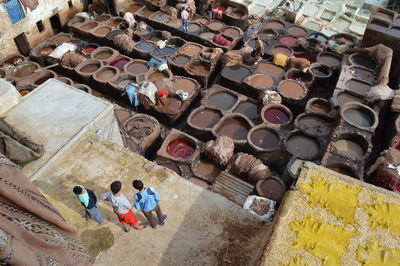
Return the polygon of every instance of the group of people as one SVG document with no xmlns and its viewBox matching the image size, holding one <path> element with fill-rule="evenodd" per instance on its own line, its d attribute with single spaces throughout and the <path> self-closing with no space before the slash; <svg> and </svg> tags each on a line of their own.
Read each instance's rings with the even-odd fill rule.
<svg viewBox="0 0 400 266">
<path fill-rule="evenodd" d="M 142 211 L 144 215 L 147 219 L 151 227 L 154 229 L 159 225 L 163 226 L 168 216 L 163 214 L 159 205 L 160 200 L 160 196 L 154 188 L 145 188 L 143 182 L 139 180 L 134 180 L 131 185 L 138 191 L 133 196 L 134 205 L 137 210 Z M 125 232 L 129 232 L 131 226 L 139 230 L 144 229 L 147 225 L 147 223 L 139 224 L 138 219 L 132 210 L 132 206 L 129 200 L 121 192 L 122 185 L 120 181 L 113 181 L 110 186 L 110 192 L 107 192 L 100 195 L 101 200 L 109 201 L 112 207 L 114 212 L 117 216 L 119 221 L 123 226 Z M 93 191 L 80 185 L 73 187 L 73 191 L 78 198 L 85 209 L 85 218 L 94 220 L 100 224 L 104 224 L 105 220 L 97 205 L 97 197 Z M 155 211 L 158 219 L 155 218 L 151 212 Z"/>
</svg>

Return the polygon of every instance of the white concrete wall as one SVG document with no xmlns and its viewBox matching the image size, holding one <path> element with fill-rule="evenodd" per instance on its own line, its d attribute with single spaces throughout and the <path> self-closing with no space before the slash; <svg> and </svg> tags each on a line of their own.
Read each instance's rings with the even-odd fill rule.
<svg viewBox="0 0 400 266">
<path fill-rule="evenodd" d="M 1 33 L 0 40 L 0 59 L 2 59 L 8 55 L 14 53 L 19 53 L 18 49 L 13 39 L 20 34 L 25 32 L 26 36 L 31 47 L 31 49 L 54 34 L 53 33 L 49 18 L 54 15 L 53 10 L 58 7 L 58 12 L 62 25 L 66 24 L 70 18 L 83 9 L 83 0 L 72 0 L 73 8 L 70 9 L 68 5 L 68 0 L 39 0 L 39 6 L 34 10 L 27 13 L 25 8 L 25 18 L 13 24 L 12 23 L 4 6 L 1 2 L 0 5 L 0 29 Z M 42 19 L 45 29 L 45 30 L 40 33 L 35 23 Z"/>
</svg>

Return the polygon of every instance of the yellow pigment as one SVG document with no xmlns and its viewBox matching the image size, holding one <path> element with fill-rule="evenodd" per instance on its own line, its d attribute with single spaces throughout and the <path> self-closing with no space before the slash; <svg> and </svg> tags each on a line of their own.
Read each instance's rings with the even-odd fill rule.
<svg viewBox="0 0 400 266">
<path fill-rule="evenodd" d="M 309 195 L 309 205 L 314 208 L 318 206 L 325 208 L 337 217 L 342 219 L 346 223 L 355 223 L 354 213 L 358 204 L 358 195 L 361 190 L 361 188 L 352 187 L 348 185 L 339 183 L 326 183 L 322 178 L 318 177 L 311 177 L 313 184 L 308 184 L 304 183 L 297 186 L 301 187 L 299 188 Z"/>
<path fill-rule="evenodd" d="M 357 254 L 357 260 L 361 263 L 366 266 L 387 265 L 399 265 L 400 259 L 400 249 L 387 249 L 379 245 L 378 239 L 374 237 L 367 245 L 366 247 L 358 247 Z"/>
<path fill-rule="evenodd" d="M 376 228 L 382 229 L 386 229 L 400 236 L 400 206 L 394 204 L 390 204 L 386 202 L 379 198 L 376 198 L 373 205 L 364 204 L 365 211 L 368 215 L 371 223 L 371 228 L 375 229 Z"/>
<path fill-rule="evenodd" d="M 308 215 L 302 220 L 289 223 L 291 228 L 297 235 L 297 241 L 293 246 L 294 250 L 303 247 L 309 252 L 323 261 L 323 265 L 340 265 L 341 258 L 346 251 L 350 241 L 350 238 L 358 234 L 354 231 L 345 230 L 344 226 L 332 225 L 315 218 L 314 215 Z"/>
</svg>

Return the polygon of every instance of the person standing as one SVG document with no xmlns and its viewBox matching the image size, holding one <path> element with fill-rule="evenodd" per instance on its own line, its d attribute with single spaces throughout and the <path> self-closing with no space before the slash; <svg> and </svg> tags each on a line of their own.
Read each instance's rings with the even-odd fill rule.
<svg viewBox="0 0 400 266">
<path fill-rule="evenodd" d="M 187 7 L 185 4 L 182 8 L 181 17 L 183 24 L 183 32 L 186 34 L 188 34 L 189 30 L 188 31 L 188 26 L 189 12 L 187 11 Z"/>
<path fill-rule="evenodd" d="M 154 188 L 144 188 L 143 182 L 139 180 L 134 180 L 132 183 L 133 187 L 140 192 L 134 194 L 133 199 L 135 208 L 142 211 L 145 216 L 149 222 L 152 228 L 155 229 L 158 224 L 162 226 L 167 218 L 167 215 L 163 215 L 160 207 L 158 204 L 160 200 L 160 196 Z M 152 213 L 154 210 L 157 214 L 158 222 L 157 222 Z"/>
<path fill-rule="evenodd" d="M 92 218 L 97 222 L 104 225 L 105 221 L 101 212 L 97 206 L 96 207 L 97 202 L 97 198 L 94 192 L 80 185 L 78 185 L 73 188 L 73 191 L 78 198 L 85 209 L 85 217 L 88 221 L 91 217 Z"/>
<path fill-rule="evenodd" d="M 138 218 L 134 215 L 132 211 L 132 207 L 129 201 L 120 191 L 122 186 L 120 181 L 114 181 L 110 186 L 111 192 L 104 193 L 99 197 L 103 200 L 109 201 L 113 208 L 114 212 L 117 216 L 120 222 L 124 227 L 124 232 L 129 232 L 131 226 L 135 227 L 138 231 L 144 229 L 144 226 L 138 224 Z"/>
</svg>

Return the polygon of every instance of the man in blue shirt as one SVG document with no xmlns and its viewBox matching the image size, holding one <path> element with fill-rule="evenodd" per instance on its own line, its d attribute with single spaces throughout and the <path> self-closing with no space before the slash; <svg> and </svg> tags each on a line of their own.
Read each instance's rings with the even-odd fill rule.
<svg viewBox="0 0 400 266">
<path fill-rule="evenodd" d="M 73 187 L 73 191 L 76 196 L 77 196 L 81 203 L 85 208 L 85 217 L 87 220 L 91 218 L 92 218 L 97 222 L 100 224 L 106 223 L 101 212 L 96 205 L 97 201 L 97 198 L 93 191 L 87 189 L 80 185 Z"/>
<path fill-rule="evenodd" d="M 134 201 L 134 205 L 137 210 L 141 210 L 149 222 L 152 228 L 155 229 L 158 224 L 163 226 L 168 215 L 163 215 L 161 209 L 158 204 L 160 200 L 160 196 L 155 190 L 154 188 L 144 188 L 143 182 L 139 180 L 134 180 L 132 184 L 134 188 L 140 192 L 134 194 L 133 201 Z M 152 214 L 152 210 L 156 212 L 158 219 L 158 223 Z"/>
</svg>

